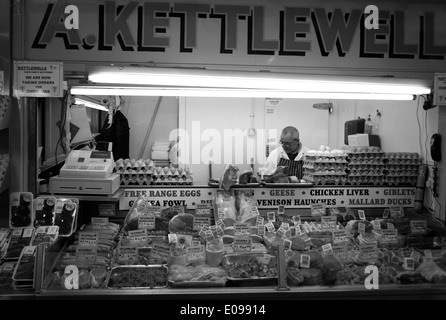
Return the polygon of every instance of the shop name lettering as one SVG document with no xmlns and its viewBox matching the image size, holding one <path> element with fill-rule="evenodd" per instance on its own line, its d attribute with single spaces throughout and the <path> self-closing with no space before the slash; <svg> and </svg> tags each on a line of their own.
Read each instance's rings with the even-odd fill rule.
<svg viewBox="0 0 446 320">
<path fill-rule="evenodd" d="M 418 21 L 407 21 L 404 11 L 393 12 L 381 10 L 377 12 L 374 6 L 368 6 L 365 11 L 354 9 L 346 13 L 339 9 L 328 11 L 324 8 L 285 7 L 278 13 L 280 21 L 274 32 L 277 36 L 270 39 L 265 34 L 272 34 L 265 22 L 265 15 L 268 9 L 263 6 L 205 4 L 191 3 L 155 3 L 131 1 L 124 5 L 119 5 L 114 1 L 105 1 L 105 5 L 99 5 L 97 15 L 98 27 L 97 34 L 89 34 L 81 37 L 79 25 L 79 11 L 75 5 L 65 6 L 61 1 L 49 3 L 32 45 L 32 49 L 44 49 L 56 38 L 60 38 L 67 50 L 91 50 L 95 48 L 100 51 L 120 50 L 127 52 L 164 52 L 171 47 L 170 27 L 171 19 L 180 19 L 180 53 L 191 53 L 199 47 L 198 31 L 199 19 L 212 19 L 220 23 L 220 54 L 232 54 L 237 49 L 237 39 L 240 35 L 242 26 L 237 21 L 247 21 L 246 28 L 247 54 L 302 56 L 312 52 L 313 44 L 310 38 L 313 26 L 321 56 L 327 56 L 336 52 L 339 57 L 344 57 L 351 49 L 356 31 L 360 29 L 360 45 L 359 56 L 365 58 L 384 58 L 387 54 L 389 58 L 422 59 L 444 59 L 446 55 L 446 46 L 436 45 L 435 36 L 440 34 L 435 29 L 434 19 L 441 19 L 432 12 L 426 12 L 420 16 Z M 406 43 L 405 24 L 419 24 L 418 43 Z M 136 24 L 128 25 L 136 18 Z"/>
</svg>

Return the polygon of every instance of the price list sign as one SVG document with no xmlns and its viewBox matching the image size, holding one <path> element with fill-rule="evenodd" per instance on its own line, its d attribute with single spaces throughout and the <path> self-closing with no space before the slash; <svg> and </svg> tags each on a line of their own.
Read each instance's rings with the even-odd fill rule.
<svg viewBox="0 0 446 320">
<path fill-rule="evenodd" d="M 156 258 L 164 259 L 167 261 L 170 255 L 170 248 L 169 246 L 160 244 L 154 243 L 152 247 L 151 253 L 151 257 Z"/>
<path fill-rule="evenodd" d="M 316 204 L 311 204 L 311 215 L 314 216 L 324 216 L 326 212 L 326 208 L 325 203 L 314 203 Z"/>
</svg>

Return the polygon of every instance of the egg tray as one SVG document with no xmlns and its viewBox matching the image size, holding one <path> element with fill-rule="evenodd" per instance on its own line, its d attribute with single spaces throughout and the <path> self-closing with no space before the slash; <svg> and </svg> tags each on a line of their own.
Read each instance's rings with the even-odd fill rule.
<svg viewBox="0 0 446 320">
<path fill-rule="evenodd" d="M 152 174 L 155 172 L 154 167 L 115 167 L 114 170 L 115 173 L 124 174 L 138 174 L 142 173 L 147 174 Z"/>
<path fill-rule="evenodd" d="M 383 171 L 379 170 L 367 170 L 355 171 L 353 170 L 348 172 L 348 176 L 355 177 L 362 177 L 360 176 L 368 177 L 366 176 L 375 177 L 385 177 L 385 173 Z"/>
<path fill-rule="evenodd" d="M 400 186 L 416 186 L 417 181 L 417 177 L 388 177 L 387 175 L 386 179 L 386 183 L 389 185 Z"/>
<path fill-rule="evenodd" d="M 346 170 L 347 168 L 347 166 L 343 164 L 329 163 L 331 164 L 318 164 L 304 163 L 303 167 L 304 171 L 305 169 L 317 171 L 336 170 L 334 171 L 342 170 Z"/>
<path fill-rule="evenodd" d="M 347 163 L 347 156 L 338 156 L 340 155 L 334 156 L 311 156 L 305 155 L 304 161 L 322 163 L 332 162 L 341 163 Z"/>
<path fill-rule="evenodd" d="M 305 180 L 313 183 L 316 185 L 343 185 L 347 183 L 347 178 L 345 175 L 331 176 L 319 176 L 304 174 L 303 177 Z"/>
<path fill-rule="evenodd" d="M 405 165 L 418 166 L 422 164 L 423 160 L 421 159 L 402 159 L 390 158 L 386 158 L 386 164 L 389 165 Z"/>
<path fill-rule="evenodd" d="M 387 165 L 384 158 L 372 159 L 368 158 L 370 159 L 357 159 L 351 160 L 348 162 L 348 166 L 363 165 L 373 165 L 382 166 Z"/>
</svg>

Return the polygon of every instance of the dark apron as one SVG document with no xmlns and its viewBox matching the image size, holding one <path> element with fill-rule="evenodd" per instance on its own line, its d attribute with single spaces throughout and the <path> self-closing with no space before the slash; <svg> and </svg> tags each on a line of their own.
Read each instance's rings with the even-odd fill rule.
<svg viewBox="0 0 446 320">
<path fill-rule="evenodd" d="M 289 160 L 281 157 L 278 162 L 278 166 L 287 166 L 288 168 L 288 175 L 291 176 L 296 176 L 298 179 L 302 179 L 303 173 L 303 160 L 293 161 L 295 160 Z"/>
</svg>

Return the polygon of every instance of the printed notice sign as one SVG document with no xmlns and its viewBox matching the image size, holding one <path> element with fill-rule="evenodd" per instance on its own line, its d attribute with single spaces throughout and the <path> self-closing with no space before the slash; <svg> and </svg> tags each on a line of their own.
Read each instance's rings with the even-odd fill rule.
<svg viewBox="0 0 446 320">
<path fill-rule="evenodd" d="M 18 97 L 63 97 L 63 63 L 59 62 L 28 62 L 16 61 L 14 64 L 14 70 L 16 82 L 15 85 L 15 95 Z"/>
<path fill-rule="evenodd" d="M 446 73 L 436 73 L 434 76 L 433 105 L 436 106 L 445 106 L 446 104 Z"/>
</svg>

